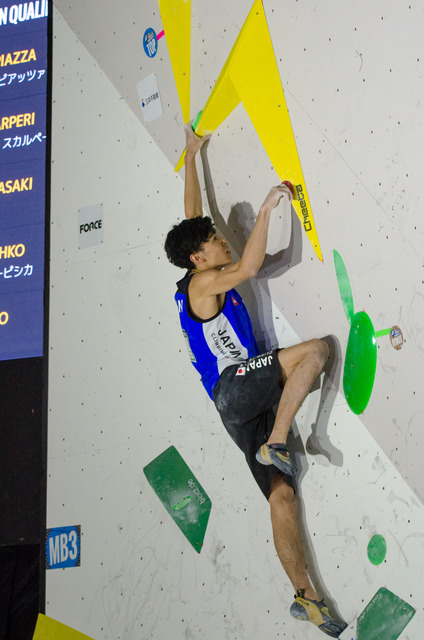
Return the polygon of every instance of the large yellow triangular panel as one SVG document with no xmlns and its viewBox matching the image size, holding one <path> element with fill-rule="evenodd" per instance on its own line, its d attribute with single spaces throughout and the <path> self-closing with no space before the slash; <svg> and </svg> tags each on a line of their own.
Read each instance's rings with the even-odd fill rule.
<svg viewBox="0 0 424 640">
<path fill-rule="evenodd" d="M 57 621 L 42 614 L 38 615 L 36 628 L 34 633 L 33 640 L 93 640 L 93 639 Z"/>
<path fill-rule="evenodd" d="M 243 26 L 199 119 L 195 132 L 200 136 L 213 132 L 240 102 L 242 102 L 269 157 L 273 166 L 281 180 L 289 180 L 294 184 L 295 192 L 294 207 L 305 231 L 318 257 L 322 262 L 322 256 L 299 158 L 277 65 L 263 7 L 261 0 L 256 0 Z M 183 155 L 176 167 L 177 172 L 183 163 Z"/>
<path fill-rule="evenodd" d="M 189 122 L 190 118 L 190 70 L 191 48 L 191 0 L 158 0 L 163 26 L 180 102 L 183 118 L 185 123 Z"/>
</svg>

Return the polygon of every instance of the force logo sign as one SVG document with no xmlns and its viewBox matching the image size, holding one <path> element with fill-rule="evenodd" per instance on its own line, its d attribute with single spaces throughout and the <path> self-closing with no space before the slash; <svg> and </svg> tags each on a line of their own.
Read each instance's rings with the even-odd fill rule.
<svg viewBox="0 0 424 640">
<path fill-rule="evenodd" d="M 79 210 L 78 240 L 79 248 L 82 249 L 99 245 L 103 243 L 103 207 L 102 203 L 85 207 Z"/>
<path fill-rule="evenodd" d="M 312 225 L 309 219 L 309 214 L 303 192 L 303 185 L 296 185 L 296 196 L 299 201 L 303 217 L 303 222 L 304 230 L 307 232 L 311 231 Z"/>
<path fill-rule="evenodd" d="M 102 227 L 102 219 L 80 225 L 80 234 L 84 232 L 85 233 L 95 230 L 101 229 Z"/>
</svg>

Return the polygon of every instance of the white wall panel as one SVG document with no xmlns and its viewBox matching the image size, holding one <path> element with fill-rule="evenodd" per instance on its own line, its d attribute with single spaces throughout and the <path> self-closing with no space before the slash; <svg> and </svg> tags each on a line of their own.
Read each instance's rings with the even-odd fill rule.
<svg viewBox="0 0 424 640">
<path fill-rule="evenodd" d="M 172 170 L 183 145 L 182 122 L 164 37 L 156 60 L 147 60 L 140 41 L 146 27 L 162 28 L 154 0 L 141 3 L 55 3 L 78 35 L 55 13 L 55 37 L 50 369 L 48 527 L 82 524 L 82 567 L 48 573 L 48 614 L 99 640 L 167 637 L 249 639 L 265 636 L 317 638 L 321 633 L 287 616 L 293 592 L 275 557 L 267 506 L 240 455 L 229 440 L 186 355 L 172 296 L 180 272 L 167 263 L 162 246 L 167 229 L 182 215 L 183 184 Z M 422 218 L 419 213 L 421 59 L 415 48 L 423 15 L 419 6 L 388 3 L 340 8 L 338 3 L 290 2 L 282 4 L 269 1 L 265 6 L 325 260 L 320 265 L 295 221 L 291 220 L 295 247 L 289 263 L 274 264 L 245 294 L 252 311 L 259 313 L 255 328 L 271 335 L 266 344 L 289 344 L 318 335 L 336 335 L 338 360 L 332 377 L 305 402 L 294 427 L 307 539 L 311 542 L 310 569 L 330 603 L 335 599 L 341 615 L 349 622 L 380 587 L 385 585 L 418 609 L 402 638 L 419 640 L 423 622 L 422 551 L 424 532 L 423 495 L 421 419 L 424 411 L 419 384 L 423 377 L 422 324 Z M 262 199 L 277 178 L 242 107 L 237 108 L 214 136 L 207 153 L 223 227 L 239 252 Z M 344 256 L 352 285 L 356 310 L 366 309 L 378 330 L 398 323 L 407 339 L 403 350 L 395 353 L 385 337 L 380 339 L 375 390 L 364 416 L 352 415 L 341 392 L 341 375 L 348 332 L 332 262 L 333 247 Z M 213 507 L 203 550 L 197 556 L 169 518 L 144 478 L 142 467 L 174 443 L 213 500 Z M 248 1 L 228 7 L 199 1 L 193 9 L 193 116 L 203 105 L 249 9 Z M 134 84 L 153 71 L 157 73 L 165 113 L 145 131 Z M 104 204 L 104 243 L 97 247 L 78 250 L 78 209 L 97 203 Z M 384 534 L 390 547 L 386 562 L 377 569 L 368 562 L 365 549 L 374 532 Z M 315 421 L 317 438 L 309 439 Z"/>
<path fill-rule="evenodd" d="M 424 10 L 420 3 L 400 5 L 396 2 L 343 6 L 334 0 L 277 3 L 272 0 L 264 4 L 326 264 L 318 265 L 307 242 L 303 242 L 301 262 L 291 270 L 291 281 L 275 277 L 269 288 L 273 299 L 302 338 L 329 333 L 339 335 L 344 354 L 348 332 L 334 277 L 332 250 L 337 249 L 346 260 L 352 282 L 356 309 L 365 309 L 378 329 L 400 324 L 408 343 L 402 352 L 394 354 L 387 338 L 379 341 L 379 363 L 373 399 L 361 419 L 422 500 L 424 493 L 424 482 L 418 457 L 413 456 L 424 444 L 416 418 L 423 408 L 409 371 L 413 370 L 418 380 L 424 376 L 420 315 L 423 285 L 421 251 L 424 229 L 419 207 L 423 128 L 421 115 L 423 63 L 418 38 L 424 24 Z M 142 49 L 142 35 L 148 26 L 161 31 L 161 19 L 155 0 L 124 7 L 96 1 L 66 4 L 58 0 L 58 7 L 138 117 L 142 119 L 135 84 L 155 70 L 165 109 L 164 116 L 149 125 L 149 133 L 171 161 L 176 163 L 182 147 L 182 120 L 165 39 L 161 38 L 157 57 L 149 60 Z M 238 107 L 221 127 L 209 149 L 212 174 L 222 210 L 227 212 L 234 203 L 245 201 L 256 211 L 268 186 L 277 179 L 242 107 Z M 203 106 L 249 10 L 250 2 L 227 5 L 195 2 L 192 11 L 192 118 Z M 407 429 L 414 445 L 407 448 L 389 446 Z M 308 292 L 305 311 L 297 294 L 299 287 Z M 240 156 L 246 159 L 240 167 Z"/>
</svg>

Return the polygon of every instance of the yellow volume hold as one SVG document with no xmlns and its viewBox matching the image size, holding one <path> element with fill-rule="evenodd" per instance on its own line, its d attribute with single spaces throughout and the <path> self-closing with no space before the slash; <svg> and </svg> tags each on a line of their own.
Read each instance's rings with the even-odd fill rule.
<svg viewBox="0 0 424 640">
<path fill-rule="evenodd" d="M 184 121 L 186 123 L 190 121 L 190 72 L 191 68 L 190 64 L 191 56 L 191 0 L 158 0 L 159 7 L 174 76 Z"/>
<path fill-rule="evenodd" d="M 294 208 L 319 260 L 323 259 L 294 137 L 287 107 L 263 7 L 262 0 L 255 1 L 205 106 L 194 133 L 201 137 L 216 130 L 237 105 L 242 102 L 263 145 L 277 174 L 281 180 L 289 180 L 294 186 L 295 194 L 293 202 Z M 184 162 L 183 153 L 174 171 L 179 171 Z"/>
<path fill-rule="evenodd" d="M 69 627 L 57 621 L 42 614 L 39 613 L 33 639 L 34 640 L 93 640 L 92 638 Z"/>
</svg>

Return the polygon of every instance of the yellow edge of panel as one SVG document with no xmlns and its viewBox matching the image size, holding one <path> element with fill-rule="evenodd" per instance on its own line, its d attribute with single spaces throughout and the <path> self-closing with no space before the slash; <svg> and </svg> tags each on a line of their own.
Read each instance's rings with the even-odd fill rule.
<svg viewBox="0 0 424 640">
<path fill-rule="evenodd" d="M 178 94 L 184 122 L 190 121 L 190 85 L 191 67 L 190 63 L 191 59 L 191 0 L 158 0 L 158 3 L 164 29 L 165 35 Z"/>
<path fill-rule="evenodd" d="M 42 614 L 39 614 L 33 640 L 92 640 L 94 639 Z"/>
</svg>

